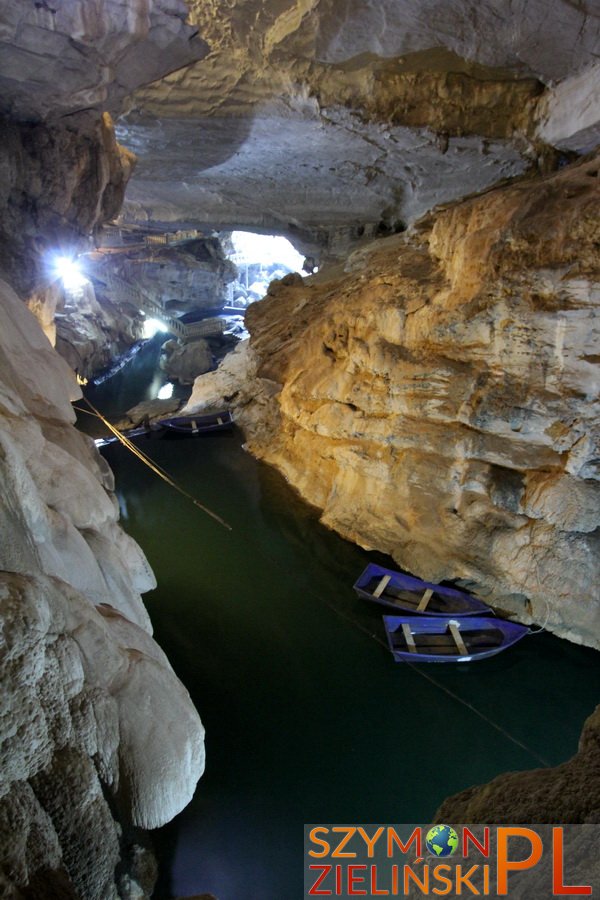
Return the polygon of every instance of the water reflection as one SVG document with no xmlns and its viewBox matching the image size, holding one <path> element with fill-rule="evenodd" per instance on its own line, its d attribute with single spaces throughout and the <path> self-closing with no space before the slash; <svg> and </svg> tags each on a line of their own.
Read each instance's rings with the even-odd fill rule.
<svg viewBox="0 0 600 900">
<path fill-rule="evenodd" d="M 369 555 L 326 530 L 279 475 L 242 452 L 239 436 L 221 435 L 212 439 L 151 442 L 153 455 L 178 481 L 235 526 L 232 535 L 217 527 L 118 448 L 107 448 L 130 513 L 127 528 L 145 548 L 160 585 L 147 599 L 156 635 L 200 710 L 207 732 L 207 769 L 191 805 L 158 836 L 163 863 L 159 898 L 209 891 L 221 898 L 279 900 L 299 892 L 303 823 L 311 821 L 428 821 L 442 798 L 473 783 L 480 783 L 505 770 L 537 767 L 536 759 L 509 739 L 509 733 L 556 764 L 575 752 L 581 723 L 594 706 L 599 686 L 595 653 L 545 635 L 530 638 L 500 657 L 463 667 L 422 667 L 426 678 L 416 669 L 393 664 L 386 650 L 368 635 L 380 632 L 380 614 L 354 596 L 351 586 Z"/>
</svg>

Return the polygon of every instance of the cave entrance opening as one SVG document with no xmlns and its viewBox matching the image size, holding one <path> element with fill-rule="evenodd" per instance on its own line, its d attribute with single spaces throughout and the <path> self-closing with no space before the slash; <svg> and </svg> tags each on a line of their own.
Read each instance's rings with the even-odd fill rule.
<svg viewBox="0 0 600 900">
<path fill-rule="evenodd" d="M 237 279 L 229 284 L 228 307 L 235 310 L 243 310 L 251 303 L 264 297 L 270 282 L 293 272 L 300 273 L 306 270 L 306 258 L 297 251 L 288 239 L 280 235 L 262 234 L 238 230 L 231 233 L 229 257 L 236 265 L 238 272 Z"/>
</svg>

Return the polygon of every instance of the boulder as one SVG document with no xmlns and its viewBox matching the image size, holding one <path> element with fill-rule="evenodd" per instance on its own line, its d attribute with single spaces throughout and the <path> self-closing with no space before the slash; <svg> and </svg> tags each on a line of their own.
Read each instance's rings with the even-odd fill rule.
<svg viewBox="0 0 600 900">
<path fill-rule="evenodd" d="M 197 376 L 210 370 L 213 365 L 213 355 L 207 340 L 201 338 L 184 343 L 169 341 L 164 344 L 161 351 L 160 367 L 170 379 L 177 380 L 181 384 L 191 384 Z"/>
</svg>

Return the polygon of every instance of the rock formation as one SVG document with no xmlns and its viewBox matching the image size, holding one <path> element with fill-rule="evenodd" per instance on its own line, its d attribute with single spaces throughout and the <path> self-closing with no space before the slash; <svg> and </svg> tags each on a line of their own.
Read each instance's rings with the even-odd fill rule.
<svg viewBox="0 0 600 900">
<path fill-rule="evenodd" d="M 25 4 L 18 0 L 7 0 L 2 5 L 0 66 L 1 112 L 13 119 L 28 121 L 43 120 L 72 114 L 74 110 L 91 109 L 117 113 L 126 93 L 205 55 L 208 47 L 198 36 L 197 30 L 186 23 L 188 10 L 183 0 L 133 0 L 124 5 L 118 0 L 98 0 L 93 4 L 80 0 L 67 3 L 42 0 Z"/>
<path fill-rule="evenodd" d="M 133 897 L 150 888 L 153 876 L 135 828 L 153 828 L 171 818 L 188 801 L 203 767 L 203 730 L 188 695 L 151 636 L 151 627 L 139 594 L 155 586 L 154 578 L 140 549 L 117 525 L 118 505 L 114 497 L 112 474 L 88 438 L 73 429 L 74 415 L 69 402 L 79 394 L 72 373 L 53 350 L 32 314 L 3 281 L 1 287 L 0 437 L 3 496 L 0 511 L 4 540 L 0 556 L 0 609 L 4 630 L 3 662 L 2 775 L 0 782 L 0 822 L 7 858 L 2 876 L 5 892 L 29 885 L 30 896 Z"/>
<path fill-rule="evenodd" d="M 196 385 L 191 409 L 221 401 L 237 408 L 252 450 L 281 469 L 333 528 L 364 545 L 389 551 L 402 566 L 432 578 L 456 578 L 525 620 L 533 619 L 574 640 L 598 645 L 598 302 L 598 159 L 554 170 L 598 145 L 599 20 L 588 0 L 532 0 L 516 9 L 510 0 L 341 0 L 223 3 L 218 0 L 98 0 L 6 0 L 0 13 L 0 112 L 4 117 L 0 164 L 0 254 L 2 327 L 0 331 L 0 465 L 3 483 L 0 600 L 5 642 L 0 823 L 7 850 L 2 889 L 9 897 L 143 898 L 151 888 L 152 870 L 139 830 L 165 822 L 187 802 L 203 767 L 202 727 L 186 693 L 153 640 L 139 594 L 154 584 L 142 552 L 118 527 L 111 475 L 89 442 L 72 428 L 75 383 L 32 315 L 75 367 L 90 371 L 138 334 L 139 316 L 113 284 L 136 281 L 159 292 L 177 315 L 188 308 L 189 292 L 221 297 L 229 274 L 216 246 L 208 266 L 198 245 L 183 270 L 162 252 L 113 267 L 113 282 L 66 305 L 48 270 L 53 254 L 89 251 L 100 226 L 118 213 L 137 152 L 140 159 L 128 192 L 123 221 L 143 226 L 272 229 L 292 237 L 308 254 L 340 264 L 309 281 L 287 275 L 247 315 L 253 338 Z M 432 208 L 528 173 L 529 177 L 418 219 Z M 570 773 L 593 764 L 593 729 Z M 544 811 L 554 788 L 549 774 L 539 794 Z M 475 793 L 464 810 L 479 815 Z"/>
<path fill-rule="evenodd" d="M 203 728 L 189 697 L 155 641 L 139 594 L 154 586 L 154 578 L 139 547 L 120 529 L 112 475 L 89 439 L 76 432 L 70 401 L 80 396 L 73 373 L 51 346 L 60 291 L 50 286 L 52 255 L 78 253 L 102 222 L 118 213 L 133 156 L 117 146 L 108 111 L 116 112 L 124 92 L 204 54 L 205 46 L 185 22 L 186 6 L 178 0 L 157 0 L 124 6 L 111 0 L 94 3 L 5 3 L 0 15 L 3 139 L 0 151 L 0 269 L 8 281 L 0 281 L 0 443 L 2 546 L 0 550 L 0 617 L 2 624 L 2 700 L 0 822 L 3 850 L 0 891 L 4 897 L 96 899 L 148 897 L 154 878 L 154 864 L 141 831 L 167 822 L 189 801 L 204 765 Z"/>
<path fill-rule="evenodd" d="M 311 0 L 273 4 L 252 0 L 239 6 L 191 1 L 192 16 L 211 49 L 207 57 L 133 94 L 117 129 L 121 140 L 141 159 L 128 193 L 124 214 L 130 221 L 155 222 L 193 221 L 230 227 L 257 226 L 283 232 L 322 257 L 341 257 L 358 237 L 401 227 L 438 203 L 471 193 L 547 160 L 553 146 L 585 152 L 600 116 L 597 97 L 600 75 L 594 50 L 599 40 L 599 24 L 588 3 L 531 1 L 517 12 L 509 0 L 454 0 L 448 3 L 393 0 L 378 2 Z"/>
<path fill-rule="evenodd" d="M 133 165 L 133 155 L 116 143 L 111 118 L 81 112 L 54 123 L 2 121 L 3 140 L 0 149 L 0 168 L 3 173 L 0 195 L 0 267 L 23 296 L 28 298 L 41 320 L 51 328 L 56 302 L 49 302 L 48 282 L 57 280 L 51 268 L 57 255 L 71 256 L 83 249 L 89 249 L 87 239 L 102 222 L 116 215 L 122 202 L 125 186 Z"/>
<path fill-rule="evenodd" d="M 226 258 L 219 239 L 207 237 L 172 246 L 145 247 L 129 250 L 125 246 L 118 249 L 92 251 L 83 258 L 83 273 L 90 281 L 81 288 L 57 291 L 59 298 L 53 306 L 57 350 L 79 374 L 89 378 L 108 367 L 144 335 L 144 318 L 163 315 L 168 319 L 176 319 L 187 314 L 202 315 L 222 308 L 227 298 L 227 285 L 236 275 L 235 265 Z M 212 356 L 205 354 L 205 362 L 194 367 L 185 366 L 185 383 L 192 383 L 193 377 L 212 368 Z M 217 322 L 219 332 L 223 332 L 223 322 L 210 319 Z"/>
<path fill-rule="evenodd" d="M 182 344 L 172 340 L 166 341 L 161 350 L 160 366 L 170 379 L 178 380 L 182 384 L 192 384 L 196 377 L 209 371 L 213 366 L 213 355 L 208 341 L 201 338 L 196 340 Z"/>
<path fill-rule="evenodd" d="M 236 405 L 252 451 L 278 467 L 307 500 L 322 509 L 322 520 L 351 540 L 389 553 L 403 567 L 430 580 L 458 579 L 495 605 L 577 641 L 600 647 L 600 558 L 598 540 L 600 521 L 598 308 L 599 158 L 591 158 L 555 174 L 494 190 L 425 218 L 412 232 L 378 241 L 353 254 L 336 278 L 290 276 L 271 285 L 267 298 L 249 308 L 246 319 L 251 335 L 250 348 L 236 352 L 215 374 L 198 379 L 187 411 L 220 402 Z"/>
<path fill-rule="evenodd" d="M 104 268 L 114 272 L 125 281 L 159 302 L 168 314 L 175 317 L 190 313 L 201 313 L 222 308 L 227 298 L 227 285 L 236 277 L 236 266 L 225 255 L 219 239 L 214 237 L 206 237 L 184 243 L 180 246 L 159 246 L 151 251 L 132 252 L 121 257 L 107 258 Z"/>
<path fill-rule="evenodd" d="M 58 352 L 79 375 L 89 379 L 102 370 L 109 368 L 138 341 L 143 338 L 144 318 L 139 308 L 132 302 L 101 291 L 98 283 L 89 282 L 78 289 L 68 291 L 63 289 L 54 316 L 54 324 L 56 331 L 55 345 Z"/>
</svg>

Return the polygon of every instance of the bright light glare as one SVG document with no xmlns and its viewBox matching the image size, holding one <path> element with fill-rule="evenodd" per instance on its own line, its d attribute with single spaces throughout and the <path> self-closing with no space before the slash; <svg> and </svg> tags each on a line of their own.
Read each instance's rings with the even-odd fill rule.
<svg viewBox="0 0 600 900">
<path fill-rule="evenodd" d="M 174 386 L 172 383 L 167 383 L 162 386 L 158 392 L 157 397 L 159 399 L 169 399 L 172 397 Z"/>
<path fill-rule="evenodd" d="M 68 290 L 76 290 L 88 283 L 88 279 L 81 273 L 78 263 L 73 259 L 61 256 L 56 258 L 54 266 L 57 276 L 61 278 L 64 287 Z"/>
<path fill-rule="evenodd" d="M 143 331 L 143 338 L 152 338 L 159 332 L 166 332 L 167 330 L 166 326 L 159 320 L 155 318 L 147 318 L 144 320 Z"/>
<path fill-rule="evenodd" d="M 232 241 L 236 255 L 241 263 L 262 263 L 263 265 L 280 264 L 291 271 L 302 272 L 304 257 L 298 253 L 287 239 L 281 236 L 272 236 L 239 231 L 233 231 L 232 236 Z"/>
</svg>

